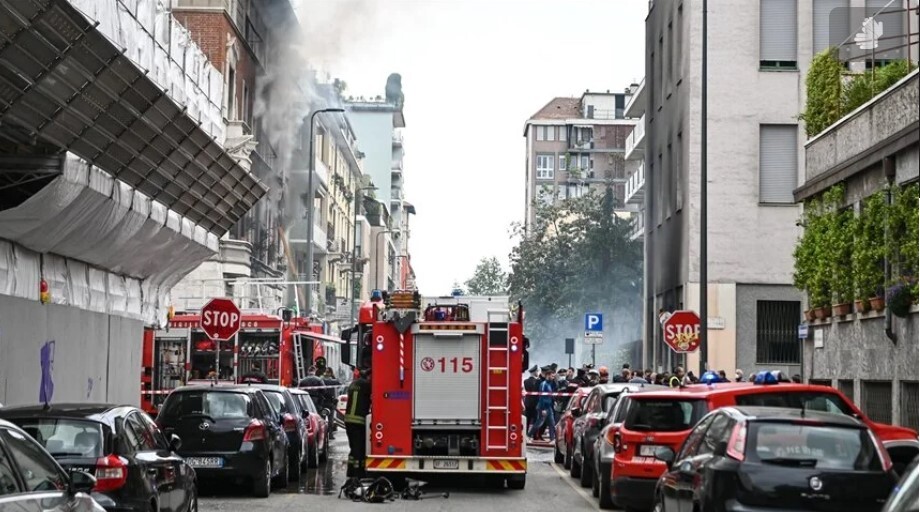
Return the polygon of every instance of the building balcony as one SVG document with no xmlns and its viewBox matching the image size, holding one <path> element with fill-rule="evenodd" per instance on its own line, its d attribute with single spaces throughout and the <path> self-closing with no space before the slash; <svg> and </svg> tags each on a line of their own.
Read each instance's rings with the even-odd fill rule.
<svg viewBox="0 0 920 512">
<path fill-rule="evenodd" d="M 626 117 L 633 118 L 640 117 L 645 114 L 646 106 L 647 102 L 645 89 L 645 79 L 643 78 L 635 89 L 631 91 L 631 96 L 625 107 L 625 113 Z"/>
<path fill-rule="evenodd" d="M 589 151 L 595 149 L 595 143 L 593 139 L 581 140 L 570 140 L 569 145 L 569 150 L 576 151 Z"/>
<path fill-rule="evenodd" d="M 644 227 L 645 229 L 644 220 L 644 211 L 639 211 L 634 214 L 631 219 L 631 229 L 629 235 L 630 240 L 642 240 L 644 237 Z"/>
<path fill-rule="evenodd" d="M 642 204 L 644 201 L 645 183 L 644 166 L 644 162 L 641 162 L 635 172 L 630 175 L 626 182 L 625 189 L 625 194 L 626 202 L 632 204 Z"/>
<path fill-rule="evenodd" d="M 401 148 L 403 145 L 403 137 L 402 133 L 396 132 L 394 132 L 392 136 L 392 146 L 395 148 Z"/>
<path fill-rule="evenodd" d="M 625 148 L 625 157 L 627 160 L 632 159 L 640 159 L 644 157 L 645 139 L 645 115 L 642 115 L 637 123 L 626 139 Z"/>
<path fill-rule="evenodd" d="M 304 244 L 306 240 L 307 220 L 300 220 L 292 225 L 288 233 L 289 238 L 288 242 L 293 245 L 296 244 Z M 314 251 L 318 254 L 325 254 L 328 252 L 327 245 L 327 232 L 319 225 L 314 223 L 313 232 L 313 237 Z"/>
</svg>

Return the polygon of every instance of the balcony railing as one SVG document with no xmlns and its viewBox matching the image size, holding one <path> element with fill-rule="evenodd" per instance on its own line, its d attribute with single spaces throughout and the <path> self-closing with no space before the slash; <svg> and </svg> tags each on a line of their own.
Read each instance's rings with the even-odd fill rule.
<svg viewBox="0 0 920 512">
<path fill-rule="evenodd" d="M 640 211 L 631 217 L 631 229 L 629 234 L 630 240 L 635 240 L 643 238 L 645 225 L 644 222 L 644 211 Z"/>
<path fill-rule="evenodd" d="M 641 162 L 636 171 L 630 175 L 626 182 L 625 191 L 626 199 L 627 203 L 640 204 L 644 201 L 645 182 L 644 167 L 644 162 Z"/>
<path fill-rule="evenodd" d="M 404 141 L 402 133 L 396 132 L 394 132 L 392 136 L 392 142 L 393 146 L 402 146 Z"/>
<path fill-rule="evenodd" d="M 640 119 L 626 139 L 625 148 L 625 159 L 637 159 L 642 158 L 645 145 L 645 114 Z"/>
<path fill-rule="evenodd" d="M 625 107 L 625 112 L 628 117 L 633 117 L 644 115 L 645 111 L 645 105 L 646 101 L 645 94 L 645 79 L 643 78 L 636 89 L 631 92 L 630 98 Z"/>
</svg>

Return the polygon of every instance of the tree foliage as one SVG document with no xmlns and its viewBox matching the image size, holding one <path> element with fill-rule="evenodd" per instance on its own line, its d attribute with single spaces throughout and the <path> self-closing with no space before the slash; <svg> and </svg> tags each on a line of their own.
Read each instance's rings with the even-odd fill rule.
<svg viewBox="0 0 920 512">
<path fill-rule="evenodd" d="M 535 205 L 536 221 L 527 231 L 520 224 L 513 228 L 520 241 L 510 254 L 511 266 L 509 289 L 513 299 L 522 301 L 526 312 L 526 329 L 534 347 L 546 343 L 561 344 L 563 337 L 577 337 L 585 311 L 600 312 L 607 314 L 606 330 L 622 333 L 619 339 L 610 342 L 634 341 L 641 331 L 643 254 L 641 241 L 630 241 L 631 222 L 614 214 L 615 200 L 612 189 L 608 186 L 604 194 L 593 192 L 579 198 L 559 201 L 552 205 Z"/>
<path fill-rule="evenodd" d="M 468 294 L 476 296 L 502 295 L 507 293 L 507 276 L 497 258 L 493 256 L 490 258 L 482 258 L 477 265 L 473 275 L 470 279 L 465 282 L 466 290 Z"/>
</svg>

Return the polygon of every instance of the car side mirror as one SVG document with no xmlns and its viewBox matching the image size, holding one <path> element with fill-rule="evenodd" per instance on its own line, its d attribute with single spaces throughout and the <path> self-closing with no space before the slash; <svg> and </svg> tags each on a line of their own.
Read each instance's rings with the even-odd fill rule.
<svg viewBox="0 0 920 512">
<path fill-rule="evenodd" d="M 661 461 L 666 463 L 669 467 L 673 464 L 675 456 L 674 451 L 669 447 L 663 446 L 657 448 L 654 453 L 654 458 Z"/>
<path fill-rule="evenodd" d="M 181 438 L 175 434 L 171 434 L 169 438 L 169 444 L 171 451 L 177 452 L 181 448 L 182 442 Z"/>
<path fill-rule="evenodd" d="M 97 481 L 95 477 L 88 473 L 83 471 L 71 471 L 69 475 L 69 480 L 68 491 L 70 494 L 85 493 L 90 493 L 96 485 Z"/>
</svg>

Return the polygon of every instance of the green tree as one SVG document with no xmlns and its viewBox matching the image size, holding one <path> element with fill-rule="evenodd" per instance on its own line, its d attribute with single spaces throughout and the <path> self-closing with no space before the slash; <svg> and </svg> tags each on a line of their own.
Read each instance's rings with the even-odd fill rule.
<svg viewBox="0 0 920 512">
<path fill-rule="evenodd" d="M 507 293 L 507 276 L 500 264 L 497 258 L 493 256 L 490 258 L 482 258 L 477 265 L 471 278 L 464 283 L 468 294 L 476 296 L 502 295 Z"/>
<path fill-rule="evenodd" d="M 561 347 L 562 338 L 577 336 L 585 312 L 600 312 L 606 315 L 605 328 L 610 339 L 605 338 L 605 347 L 637 339 L 641 331 L 643 250 L 641 242 L 630 240 L 631 222 L 614 214 L 615 200 L 612 189 L 609 185 L 603 193 L 592 192 L 580 198 L 558 201 L 551 205 L 534 204 L 537 222 L 526 229 L 520 225 L 513 226 L 513 233 L 520 239 L 510 256 L 509 291 L 513 299 L 522 301 L 526 314 L 525 329 L 532 342 L 532 349 L 539 360 L 542 346 Z M 546 357 L 557 357 L 563 350 L 554 348 Z"/>
</svg>

